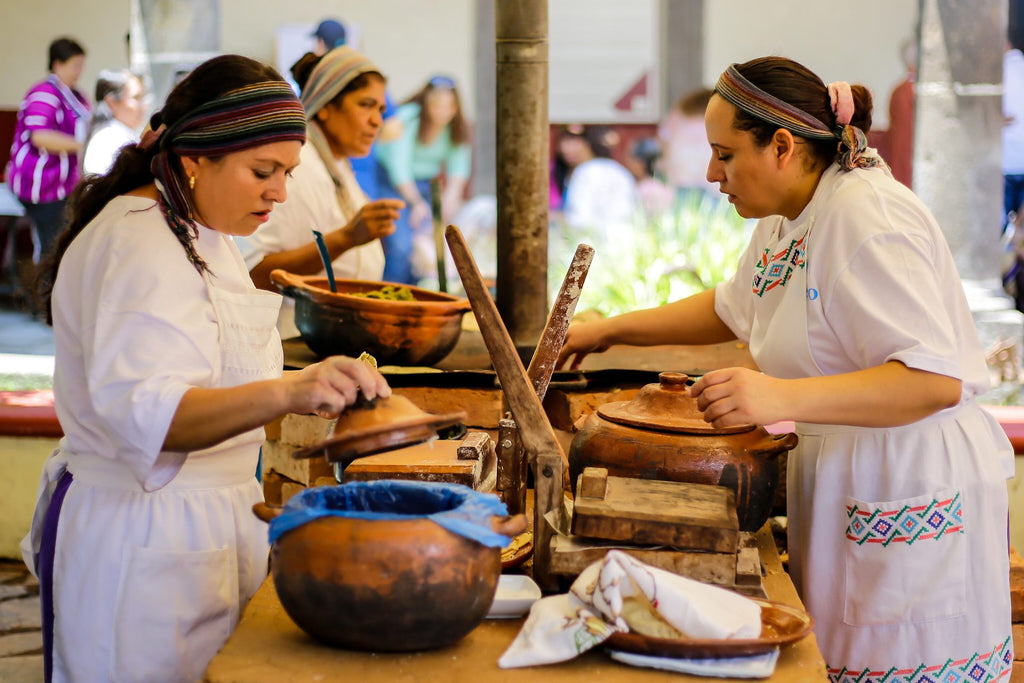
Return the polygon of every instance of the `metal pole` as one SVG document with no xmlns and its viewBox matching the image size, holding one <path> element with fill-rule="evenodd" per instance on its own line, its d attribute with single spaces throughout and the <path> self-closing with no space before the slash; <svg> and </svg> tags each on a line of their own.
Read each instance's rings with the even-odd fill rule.
<svg viewBox="0 0 1024 683">
<path fill-rule="evenodd" d="M 496 303 L 502 318 L 521 356 L 529 357 L 544 328 L 547 316 L 548 198 L 549 127 L 548 120 L 548 0 L 495 0 L 496 80 L 497 290 Z"/>
</svg>

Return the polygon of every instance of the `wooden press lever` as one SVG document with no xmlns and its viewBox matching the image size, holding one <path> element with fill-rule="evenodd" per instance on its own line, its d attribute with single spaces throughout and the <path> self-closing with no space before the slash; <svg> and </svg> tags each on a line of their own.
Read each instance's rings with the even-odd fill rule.
<svg viewBox="0 0 1024 683">
<path fill-rule="evenodd" d="M 563 483 L 568 466 L 567 458 L 556 438 L 536 390 L 531 382 L 462 234 L 454 225 L 446 228 L 446 239 L 479 325 L 481 333 L 506 400 L 519 427 L 519 436 L 534 468 L 535 494 L 534 525 L 534 577 L 543 590 L 557 590 L 557 579 L 549 573 L 552 529 L 544 518 L 549 511 L 564 516 Z M 546 372 L 545 390 L 580 289 L 563 283 L 563 290 L 569 291 L 572 303 L 561 306 L 557 322 L 553 311 L 546 326 L 539 351 L 543 346 L 552 347 L 557 336 L 554 359 L 537 361 L 537 353 L 531 365 L 542 369 L 538 373 Z M 593 255 L 593 248 L 581 245 L 586 266 L 582 270 L 581 284 Z M 571 268 L 566 281 L 581 269 Z"/>
</svg>

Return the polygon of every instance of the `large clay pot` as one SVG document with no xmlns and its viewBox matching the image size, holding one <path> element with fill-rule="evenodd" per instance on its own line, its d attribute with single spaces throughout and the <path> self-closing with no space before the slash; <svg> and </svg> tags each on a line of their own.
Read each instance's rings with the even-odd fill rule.
<svg viewBox="0 0 1024 683">
<path fill-rule="evenodd" d="M 780 474 L 777 455 L 796 447 L 796 434 L 771 435 L 762 427 L 747 425 L 717 429 L 705 422 L 695 400 L 686 391 L 687 375 L 663 371 L 659 376 L 659 383 L 645 385 L 633 400 L 605 404 L 577 421 L 569 455 L 571 477 L 574 487 L 584 467 L 604 467 L 613 476 L 720 485 L 734 491 L 741 531 L 756 531 L 765 523 L 771 511 Z"/>
<path fill-rule="evenodd" d="M 488 547 L 450 531 L 423 516 L 404 519 L 365 519 L 325 516 L 285 532 L 272 545 L 272 576 L 282 606 L 295 623 L 312 637 L 332 646 L 368 651 L 413 651 L 442 647 L 460 640 L 484 618 L 492 603 L 501 569 L 500 548 Z M 493 530 L 513 537 L 526 528 L 526 517 L 493 517 Z M 281 510 L 260 503 L 253 508 L 257 516 L 269 522 Z M 418 509 L 416 515 L 429 513 Z"/>
<path fill-rule="evenodd" d="M 455 346 L 460 335 L 463 315 L 472 309 L 467 299 L 410 286 L 415 301 L 398 301 L 361 297 L 354 294 L 375 291 L 394 283 L 336 279 L 336 292 L 331 291 L 326 277 L 297 275 L 278 269 L 271 272 L 270 279 L 283 294 L 295 299 L 295 323 L 308 347 L 320 356 L 345 355 L 357 357 L 364 351 L 375 357 L 379 365 L 430 366 L 445 358 Z"/>
</svg>

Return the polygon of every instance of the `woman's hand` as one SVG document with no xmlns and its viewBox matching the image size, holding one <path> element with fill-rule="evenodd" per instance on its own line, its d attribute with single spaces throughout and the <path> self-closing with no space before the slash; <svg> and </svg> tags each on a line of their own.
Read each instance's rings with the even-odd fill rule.
<svg viewBox="0 0 1024 683">
<path fill-rule="evenodd" d="M 334 356 L 298 371 L 285 373 L 282 379 L 286 383 L 289 396 L 289 411 L 299 413 L 313 412 L 322 417 L 333 418 L 346 408 L 356 402 L 360 393 L 369 400 L 379 397 L 391 396 L 391 389 L 378 371 L 366 363 L 349 357 Z"/>
<path fill-rule="evenodd" d="M 735 367 L 712 371 L 702 376 L 689 389 L 690 395 L 697 399 L 697 405 L 704 413 L 704 420 L 717 428 L 722 428 L 748 424 L 763 425 L 787 419 L 783 405 L 787 382 L 747 368 Z"/>
<path fill-rule="evenodd" d="M 359 246 L 392 234 L 395 229 L 395 223 L 406 203 L 398 199 L 380 199 L 368 203 L 361 207 L 348 224 L 338 231 L 344 234 L 348 248 Z"/>
<path fill-rule="evenodd" d="M 577 370 L 586 356 L 592 353 L 605 351 L 610 345 L 607 339 L 608 320 L 598 320 L 600 321 L 572 323 L 567 330 L 564 343 L 556 363 L 556 368 L 561 368 L 571 356 L 574 356 L 569 370 Z"/>
<path fill-rule="evenodd" d="M 422 229 L 432 225 L 432 210 L 430 205 L 424 200 L 420 200 L 413 203 L 410 210 L 409 219 L 410 226 L 414 229 Z"/>
</svg>

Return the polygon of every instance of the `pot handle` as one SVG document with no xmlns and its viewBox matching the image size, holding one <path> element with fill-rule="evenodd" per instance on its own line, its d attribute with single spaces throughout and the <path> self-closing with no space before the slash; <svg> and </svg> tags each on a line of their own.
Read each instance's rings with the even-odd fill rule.
<svg viewBox="0 0 1024 683">
<path fill-rule="evenodd" d="M 782 434 L 771 435 L 770 444 L 763 448 L 757 449 L 753 451 L 753 455 L 761 455 L 769 457 L 777 456 L 783 452 L 791 450 L 796 447 L 799 439 L 796 433 L 791 432 Z"/>
<path fill-rule="evenodd" d="M 273 269 L 269 276 L 272 283 L 277 286 L 278 290 L 284 295 L 295 298 L 300 288 L 301 282 L 295 275 L 282 269 Z"/>
<path fill-rule="evenodd" d="M 493 531 L 497 533 L 512 537 L 526 530 L 528 525 L 525 515 L 521 514 L 515 514 L 517 515 L 498 517 L 492 517 L 491 522 Z"/>
<path fill-rule="evenodd" d="M 253 505 L 252 509 L 255 515 L 261 520 L 268 523 L 280 515 L 283 510 L 283 506 L 277 505 L 271 505 L 264 502 L 260 502 Z"/>
</svg>

